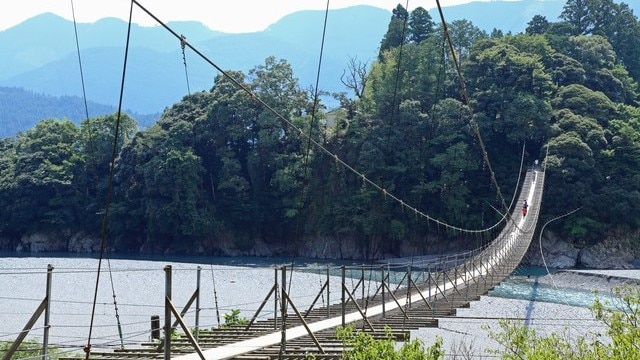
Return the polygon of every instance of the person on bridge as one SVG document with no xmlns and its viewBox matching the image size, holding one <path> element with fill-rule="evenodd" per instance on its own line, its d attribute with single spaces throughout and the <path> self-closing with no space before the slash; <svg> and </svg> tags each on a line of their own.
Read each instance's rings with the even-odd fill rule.
<svg viewBox="0 0 640 360">
<path fill-rule="evenodd" d="M 523 218 L 526 217 L 527 212 L 528 208 L 528 204 L 526 199 L 525 198 L 524 203 L 522 209 Z"/>
</svg>

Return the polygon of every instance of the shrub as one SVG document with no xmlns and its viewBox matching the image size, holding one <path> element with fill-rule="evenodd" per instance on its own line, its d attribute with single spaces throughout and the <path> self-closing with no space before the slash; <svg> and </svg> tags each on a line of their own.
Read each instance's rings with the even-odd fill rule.
<svg viewBox="0 0 640 360">
<path fill-rule="evenodd" d="M 348 360 L 368 360 L 372 359 L 383 360 L 438 360 L 443 358 L 444 352 L 442 349 L 442 339 L 438 338 L 434 344 L 426 350 L 423 344 L 418 338 L 405 343 L 397 350 L 395 341 L 390 328 L 385 327 L 385 339 L 375 340 L 372 335 L 361 331 L 355 332 L 353 325 L 348 325 L 350 326 L 337 328 L 337 338 L 342 341 L 346 349 L 343 355 L 343 359 Z"/>
<path fill-rule="evenodd" d="M 640 307 L 640 287 L 627 286 L 613 289 L 614 301 L 610 302 L 602 302 L 597 298 L 591 308 L 594 316 L 605 324 L 607 329 L 606 335 L 594 333 L 579 337 L 572 341 L 562 334 L 554 333 L 546 337 L 538 335 L 534 329 L 508 321 L 499 321 L 500 331 L 494 333 L 489 327 L 489 336 L 503 346 L 504 350 L 490 350 L 491 353 L 501 355 L 501 359 L 551 360 L 555 359 L 572 360 L 595 360 L 606 359 L 619 360 L 640 359 L 640 331 L 639 327 Z"/>
</svg>

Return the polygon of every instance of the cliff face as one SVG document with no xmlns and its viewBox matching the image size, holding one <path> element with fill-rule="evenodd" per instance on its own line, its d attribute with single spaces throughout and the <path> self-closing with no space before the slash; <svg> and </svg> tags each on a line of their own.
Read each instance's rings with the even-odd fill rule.
<svg viewBox="0 0 640 360">
<path fill-rule="evenodd" d="M 97 237 L 89 235 L 83 232 L 75 233 L 68 231 L 54 231 L 52 232 L 39 232 L 22 236 L 15 246 L 12 250 L 19 252 L 39 253 L 54 252 L 89 253 L 98 252 L 100 248 L 101 239 Z"/>
<path fill-rule="evenodd" d="M 403 242 L 397 253 L 385 253 L 380 241 L 364 245 L 352 238 L 340 238 L 319 237 L 301 240 L 300 243 L 287 246 L 275 246 L 256 239 L 250 246 L 239 247 L 233 239 L 222 239 L 208 242 L 197 248 L 193 248 L 183 252 L 172 249 L 139 249 L 140 254 L 172 254 L 229 256 L 234 257 L 247 256 L 268 257 L 288 255 L 295 252 L 296 256 L 321 259 L 362 260 L 398 258 L 431 254 L 409 242 Z M 546 231 L 541 238 L 542 244 L 535 239 L 523 261 L 523 265 L 540 266 L 563 269 L 570 268 L 615 269 L 627 269 L 640 267 L 640 251 L 631 239 L 637 239 L 640 234 L 623 234 L 611 235 L 595 245 L 580 248 L 561 238 L 551 231 Z M 101 238 L 84 233 L 74 233 L 67 231 L 54 232 L 41 232 L 22 236 L 19 240 L 0 237 L 0 250 L 27 253 L 68 252 L 71 253 L 99 253 Z M 455 245 L 454 248 L 440 249 L 449 252 L 455 252 Z"/>
<path fill-rule="evenodd" d="M 638 238 L 640 234 L 613 234 L 606 237 L 600 242 L 590 246 L 579 247 L 559 237 L 551 231 L 545 231 L 540 242 L 534 239 L 524 260 L 524 265 L 544 266 L 563 269 L 576 267 L 581 268 L 604 269 L 627 269 L 640 267 L 640 250 L 633 240 Z"/>
</svg>

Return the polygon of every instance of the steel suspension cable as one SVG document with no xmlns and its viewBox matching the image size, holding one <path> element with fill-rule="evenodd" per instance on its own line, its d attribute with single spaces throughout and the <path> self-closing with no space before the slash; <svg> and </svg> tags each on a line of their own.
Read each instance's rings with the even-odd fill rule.
<svg viewBox="0 0 640 360">
<path fill-rule="evenodd" d="M 293 256 L 289 278 L 289 286 L 288 293 L 290 293 L 292 283 L 292 279 L 294 270 L 295 258 L 297 254 L 297 245 L 299 240 L 300 224 L 300 213 L 304 206 L 304 195 L 308 177 L 308 167 L 311 145 L 311 141 L 313 134 L 313 126 L 316 118 L 318 103 L 319 105 L 319 84 L 322 64 L 325 40 L 326 36 L 327 22 L 329 10 L 330 0 L 327 0 L 323 28 L 316 78 L 313 100 L 312 112 L 309 127 L 309 132 L 307 136 L 307 142 L 304 160 L 304 169 L 303 180 L 301 185 L 299 209 L 296 219 L 296 227 L 294 241 Z"/>
<path fill-rule="evenodd" d="M 479 126 L 475 120 L 475 115 L 471 109 L 471 105 L 469 101 L 469 98 L 461 68 L 456 56 L 454 46 L 448 31 L 447 25 L 441 5 L 440 0 L 436 0 L 437 5 L 444 32 L 447 39 L 460 84 L 464 102 L 468 109 L 472 119 L 470 121 L 475 134 L 479 142 L 484 160 L 489 170 L 492 182 L 496 188 L 497 194 L 506 213 L 510 215 L 509 210 L 506 205 L 506 202 L 503 196 L 491 165 L 485 145 L 479 130 Z"/>
<path fill-rule="evenodd" d="M 217 293 L 214 273 L 213 264 L 211 264 L 212 284 L 213 284 L 214 300 L 215 304 L 216 318 L 218 327 L 220 327 L 220 315 L 219 310 Z"/>
<path fill-rule="evenodd" d="M 78 36 L 77 25 L 73 0 L 70 0 L 73 20 L 75 37 L 76 46 L 78 58 L 79 68 L 81 80 L 82 89 L 85 113 L 85 117 L 88 121 L 89 117 L 88 108 L 86 97 L 85 83 L 84 80 L 82 63 L 81 59 L 79 43 Z M 91 132 L 89 132 L 89 136 L 91 136 Z M 92 143 L 91 140 L 90 138 L 90 143 Z"/>
<path fill-rule="evenodd" d="M 81 56 L 75 11 L 73 0 L 70 0 L 74 27 L 75 40 L 76 44 L 81 81 L 85 114 L 85 116 L 87 123 L 89 150 L 95 175 L 98 176 L 97 163 L 93 138 L 92 136 L 93 130 L 89 117 L 86 93 L 84 77 Z M 109 258 L 107 258 L 113 301 L 118 331 L 120 336 L 121 348 L 124 348 L 124 343 L 122 335 L 122 330 L 118 308 L 116 299 L 116 295 L 113 280 Z"/>
<path fill-rule="evenodd" d="M 105 249 L 106 239 L 107 220 L 109 213 L 115 168 L 115 163 L 117 152 L 120 128 L 120 122 L 123 98 L 126 71 L 131 31 L 132 24 L 133 2 L 132 0 L 129 15 L 129 19 L 124 59 L 117 116 L 111 159 L 108 183 L 107 187 L 105 205 L 105 210 L 102 221 L 102 229 L 100 251 L 92 309 L 87 344 L 84 349 L 86 356 L 85 360 L 89 360 L 91 349 L 91 338 L 94 321 L 102 261 Z"/>
<path fill-rule="evenodd" d="M 404 20 L 403 27 L 401 35 L 401 41 L 399 49 L 398 60 L 395 79 L 394 90 L 392 102 L 391 115 L 389 126 L 393 125 L 394 119 L 395 121 L 397 95 L 401 77 L 400 75 L 402 60 L 403 50 L 405 42 L 406 31 L 407 27 L 409 14 L 408 13 L 409 0 L 407 0 L 406 3 L 405 9 L 407 13 Z M 389 140 L 391 129 L 391 127 L 387 134 L 387 147 L 389 144 Z"/>
</svg>

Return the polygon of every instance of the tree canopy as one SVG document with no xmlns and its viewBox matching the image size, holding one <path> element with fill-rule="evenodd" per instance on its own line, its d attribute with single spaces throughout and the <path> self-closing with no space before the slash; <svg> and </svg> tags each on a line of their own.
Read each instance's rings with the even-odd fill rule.
<svg viewBox="0 0 640 360">
<path fill-rule="evenodd" d="M 552 218 L 579 207 L 583 210 L 551 227 L 569 238 L 588 242 L 615 231 L 636 231 L 640 225 L 640 119 L 636 49 L 638 21 L 626 5 L 605 1 L 569 0 L 558 23 L 535 15 L 525 33 L 489 36 L 464 19 L 447 24 L 470 100 L 466 104 L 455 67 L 438 27 L 422 7 L 409 12 L 400 5 L 395 8 L 380 49 L 380 58 L 369 66 L 352 60 L 352 78 L 344 84 L 358 90 L 354 98 L 338 94 L 343 111 L 325 111 L 324 106 L 316 107 L 309 91 L 303 90 L 286 60 L 269 57 L 246 74 L 232 70 L 217 76 L 211 90 L 192 94 L 167 109 L 153 126 L 140 131 L 132 118 L 122 115 L 116 153 L 110 231 L 114 247 L 122 251 L 212 253 L 219 243 L 233 241 L 239 248 L 250 249 L 258 239 L 292 253 L 304 239 L 353 239 L 365 258 L 401 253 L 407 242 L 422 254 L 447 243 L 444 239 L 459 236 L 434 227 L 403 205 L 407 204 L 431 216 L 464 228 L 481 228 L 500 219 L 495 188 L 478 142 L 481 136 L 500 188 L 516 190 L 523 145 L 526 164 L 545 159 L 548 172 L 543 213 Z M 88 119 L 79 126 L 66 119 L 45 119 L 25 133 L 0 140 L 0 207 L 0 236 L 15 238 L 32 232 L 54 230 L 97 232 L 104 212 L 117 115 Z M 403 204 L 390 200 L 387 193 L 401 198 Z M 381 187 L 374 188 L 363 176 Z"/>
</svg>

